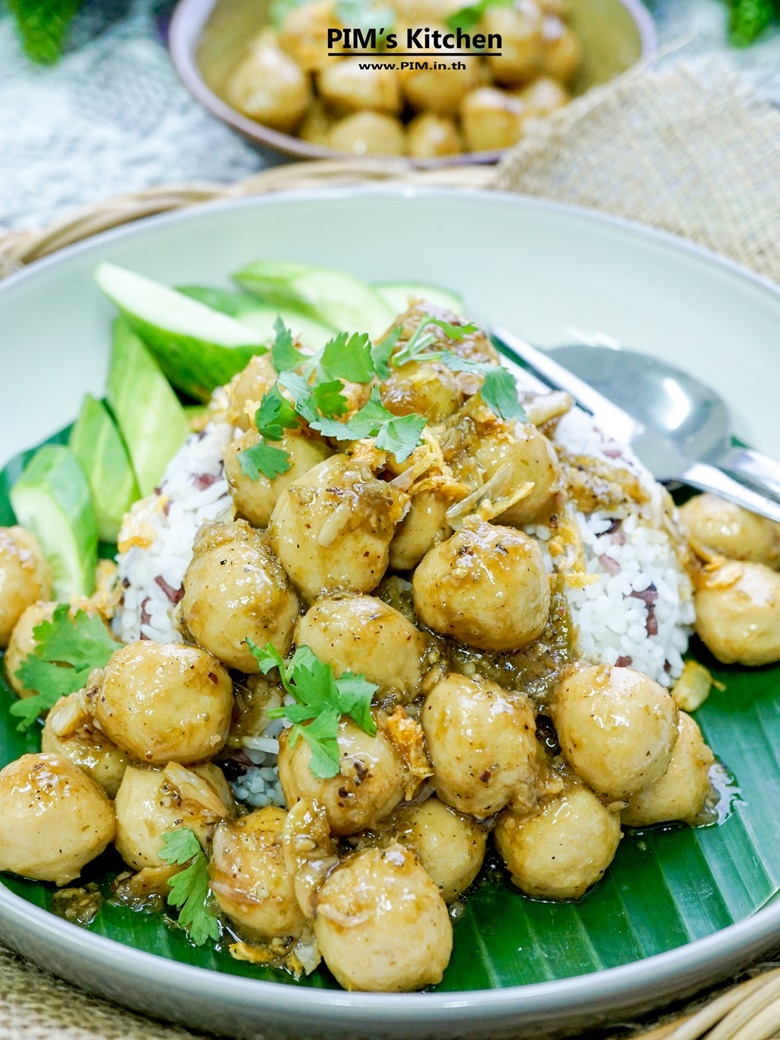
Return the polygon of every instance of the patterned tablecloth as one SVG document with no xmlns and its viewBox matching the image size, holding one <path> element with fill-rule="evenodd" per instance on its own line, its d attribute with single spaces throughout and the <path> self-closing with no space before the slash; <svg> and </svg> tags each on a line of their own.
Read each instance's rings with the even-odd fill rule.
<svg viewBox="0 0 780 1040">
<path fill-rule="evenodd" d="M 0 229 L 43 226 L 72 208 L 110 196 L 160 183 L 199 180 L 232 181 L 261 169 L 266 162 L 247 144 L 204 111 L 179 83 L 164 46 L 163 32 L 171 4 L 165 0 L 88 0 L 77 20 L 66 56 L 54 69 L 35 67 L 21 52 L 9 14 L 0 15 Z M 647 0 L 657 20 L 662 44 L 683 41 L 685 53 L 725 51 L 725 0 Z M 730 51 L 736 64 L 767 94 L 780 104 L 780 32 L 776 31 L 747 51 Z"/>
</svg>

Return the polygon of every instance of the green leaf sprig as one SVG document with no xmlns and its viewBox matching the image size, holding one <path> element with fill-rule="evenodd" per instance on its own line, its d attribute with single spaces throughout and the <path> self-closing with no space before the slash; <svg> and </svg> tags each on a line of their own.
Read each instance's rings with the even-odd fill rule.
<svg viewBox="0 0 780 1040">
<path fill-rule="evenodd" d="M 513 0 L 476 0 L 476 2 L 468 4 L 454 12 L 444 20 L 452 31 L 462 30 L 467 31 L 479 24 L 489 8 L 495 6 L 510 6 Z"/>
<path fill-rule="evenodd" d="M 49 710 L 63 696 L 84 688 L 92 669 L 104 667 L 119 645 L 111 636 L 101 618 L 78 609 L 72 616 L 68 604 L 59 604 L 55 609 L 51 619 L 41 622 L 33 628 L 34 649 L 26 656 L 15 674 L 25 689 L 35 691 L 34 695 L 15 702 L 10 709 L 11 714 L 21 719 L 17 729 L 24 732 L 43 711 Z"/>
<path fill-rule="evenodd" d="M 371 701 L 379 686 L 366 680 L 365 676 L 346 672 L 336 679 L 330 665 L 320 660 L 308 646 L 298 647 L 288 663 L 269 641 L 262 649 L 247 638 L 246 642 L 264 675 L 277 668 L 283 687 L 295 701 L 268 712 L 270 718 L 285 718 L 293 723 L 289 740 L 292 748 L 301 736 L 311 748 L 310 770 L 316 778 L 331 778 L 339 774 L 338 726 L 342 716 L 347 715 L 367 734 L 374 736 L 377 730 L 371 711 Z"/>
<path fill-rule="evenodd" d="M 518 401 L 513 375 L 499 365 L 472 361 L 439 346 L 433 328 L 441 329 L 448 338 L 458 341 L 478 330 L 476 324 L 457 325 L 427 314 L 401 349 L 397 349 L 402 330 L 396 327 L 376 346 L 365 333 L 338 333 L 316 354 L 308 355 L 299 350 L 280 318 L 275 323 L 276 337 L 271 349 L 271 361 L 280 377 L 263 399 L 254 419 L 261 441 L 238 455 L 242 472 L 254 481 L 262 474 L 271 479 L 289 470 L 288 453 L 277 445 L 286 430 L 296 428 L 302 420 L 324 436 L 344 441 L 374 438 L 378 449 L 392 453 L 399 462 L 404 461 L 419 444 L 428 419 L 416 413 L 398 417 L 383 405 L 377 386 L 373 386 L 368 402 L 347 421 L 340 419 L 348 410 L 344 381 L 366 384 L 375 379 L 384 380 L 406 363 L 441 361 L 454 371 L 473 372 L 483 376 L 481 395 L 486 405 L 502 419 L 525 419 L 525 413 Z M 281 392 L 283 388 L 293 400 L 292 405 Z"/>
<path fill-rule="evenodd" d="M 477 326 L 472 324 L 455 325 L 427 314 L 422 319 L 411 337 L 391 359 L 392 366 L 398 367 L 411 362 L 426 362 L 439 361 L 454 371 L 471 372 L 483 375 L 484 379 L 480 392 L 484 403 L 499 417 L 505 420 L 511 419 L 526 420 L 526 413 L 518 401 L 515 380 L 508 370 L 499 365 L 473 361 L 462 357 L 446 349 L 435 349 L 438 340 L 431 330 L 435 327 L 441 329 L 449 339 L 460 341 L 467 335 L 477 331 Z"/>
<path fill-rule="evenodd" d="M 216 941 L 220 935 L 220 924 L 209 904 L 209 879 L 208 862 L 195 832 L 188 828 L 181 828 L 163 834 L 163 846 L 158 855 L 168 864 L 189 864 L 185 869 L 175 874 L 168 882 L 170 890 L 167 899 L 168 904 L 180 909 L 178 922 L 186 931 L 192 942 L 199 947 L 209 940 Z"/>
</svg>

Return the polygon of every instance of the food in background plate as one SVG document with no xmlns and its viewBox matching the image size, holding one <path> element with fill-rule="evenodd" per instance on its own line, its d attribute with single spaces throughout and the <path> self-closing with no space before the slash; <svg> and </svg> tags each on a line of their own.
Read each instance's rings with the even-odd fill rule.
<svg viewBox="0 0 780 1040">
<path fill-rule="evenodd" d="M 320 146 L 356 155 L 409 156 L 416 159 L 433 159 L 469 152 L 491 151 L 510 147 L 521 138 L 529 124 L 565 105 L 570 98 L 569 89 L 580 65 L 580 45 L 567 24 L 563 5 L 549 0 L 519 0 L 464 6 L 460 0 L 419 3 L 396 0 L 389 6 L 359 4 L 359 17 L 328 0 L 310 0 L 301 4 L 277 4 L 275 27 L 268 26 L 247 44 L 246 52 L 226 82 L 225 100 L 256 121 Z M 328 46 L 328 31 L 358 25 L 396 34 L 398 52 L 410 50 L 404 43 L 408 29 L 451 34 L 459 30 L 486 40 L 493 34 L 501 36 L 501 48 L 466 45 L 467 56 L 449 56 L 394 57 L 378 35 L 377 55 L 350 54 L 353 49 L 340 42 Z"/>
<path fill-rule="evenodd" d="M 16 528 L 4 535 L 13 565 L 21 542 L 39 574 L 45 556 L 71 602 L 51 603 L 43 578 L 19 599 L 17 567 L 6 567 L 0 598 L 16 619 L 5 660 L 18 699 L 10 712 L 28 726 L 44 713 L 43 754 L 27 756 L 0 771 L 0 819 L 8 831 L 2 868 L 65 885 L 112 840 L 133 875 L 133 892 L 165 894 L 194 943 L 221 941 L 240 959 L 311 973 L 322 959 L 345 988 L 396 991 L 438 983 L 453 947 L 450 907 L 479 876 L 490 837 L 514 884 L 532 899 L 578 899 L 601 878 L 618 850 L 622 827 L 697 820 L 711 796 L 712 753 L 690 715 L 708 693 L 707 669 L 682 659 L 694 624 L 716 654 L 725 652 L 711 619 L 760 616 L 767 634 L 757 652 L 755 626 L 729 628 L 729 653 L 749 662 L 780 658 L 780 597 L 758 596 L 749 567 L 778 579 L 765 563 L 728 561 L 693 536 L 712 543 L 719 503 L 699 500 L 684 510 L 697 560 L 681 532 L 672 500 L 625 447 L 605 437 L 564 393 L 536 394 L 510 374 L 485 334 L 461 317 L 462 301 L 442 289 L 404 285 L 367 286 L 337 272 L 291 264 L 255 263 L 238 274 L 239 283 L 261 291 L 268 307 L 295 307 L 308 335 L 295 336 L 280 318 L 268 338 L 268 315 L 253 295 L 198 288 L 175 292 L 116 268 L 101 268 L 98 279 L 120 309 L 111 372 L 134 351 L 143 355 L 143 397 L 168 404 L 152 417 L 141 407 L 113 409 L 127 453 L 113 453 L 112 509 L 142 468 L 159 467 L 158 483 L 125 514 L 115 564 L 94 565 L 94 532 L 81 501 L 67 513 L 48 468 L 31 461 L 17 496 L 42 543 Z M 207 404 L 181 447 L 182 410 L 143 341 L 179 388 L 198 392 Z M 723 509 L 767 559 L 778 532 Z M 96 450 L 83 483 L 100 496 L 106 459 Z M 358 321 L 374 335 L 337 331 Z M 58 467 L 74 458 L 62 447 Z"/>
</svg>

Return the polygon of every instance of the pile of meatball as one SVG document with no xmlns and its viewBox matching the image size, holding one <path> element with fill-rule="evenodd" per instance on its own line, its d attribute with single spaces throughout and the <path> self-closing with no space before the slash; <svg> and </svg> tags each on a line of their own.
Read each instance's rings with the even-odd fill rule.
<svg viewBox="0 0 780 1040">
<path fill-rule="evenodd" d="M 378 386 L 386 407 L 397 414 L 422 413 L 430 419 L 424 441 L 403 464 L 368 440 L 339 446 L 305 426 L 283 433 L 291 469 L 274 479 L 249 480 L 237 456 L 259 440 L 252 416 L 276 377 L 267 355 L 253 360 L 222 394 L 218 418 L 238 428 L 224 459 L 237 518 L 205 525 L 196 539 L 176 617 L 186 643 L 137 642 L 118 647 L 105 668 L 93 671 L 85 688 L 60 700 L 45 718 L 41 754 L 26 755 L 0 772 L 0 869 L 66 886 L 112 841 L 141 890 L 165 892 L 175 870 L 160 855 L 166 833 L 190 827 L 208 857 L 211 893 L 237 955 L 310 969 L 321 956 L 342 987 L 359 991 L 408 991 L 439 983 L 452 951 L 452 907 L 477 878 L 491 840 L 517 888 L 528 897 L 550 900 L 578 899 L 603 875 L 617 851 L 623 828 L 697 818 L 709 796 L 712 756 L 696 723 L 662 686 L 631 668 L 592 665 L 577 658 L 576 638 L 542 700 L 484 673 L 511 654 L 532 653 L 556 623 L 550 576 L 528 524 L 554 523 L 566 505 L 566 473 L 552 443 L 556 411 L 539 398 L 525 401 L 530 422 L 500 419 L 480 399 L 480 377 L 433 362 L 409 362 Z M 235 802 L 220 763 L 239 754 L 243 739 L 264 733 L 270 712 L 286 699 L 275 670 L 263 676 L 246 640 L 287 654 L 304 645 L 340 674 L 362 674 L 377 687 L 372 706 L 376 736 L 344 716 L 338 729 L 339 773 L 318 778 L 307 741 L 281 734 L 277 767 L 286 806 L 250 809 Z M 47 566 L 29 533 L 14 527 L 0 531 L 0 633 L 10 683 L 24 697 L 14 664 L 32 649 L 32 627 L 52 610 Z M 700 632 L 718 654 L 723 644 L 710 640 L 712 610 L 727 610 L 732 640 L 743 622 L 753 647 L 755 626 L 742 608 L 761 583 L 772 586 L 776 658 L 780 576 L 765 563 L 719 564 L 713 552 L 699 589 Z M 498 364 L 495 350 L 480 331 L 454 341 L 435 328 L 441 346 L 472 360 Z M 740 513 L 742 524 L 757 524 L 764 557 L 780 563 L 778 531 Z M 429 309 L 419 304 L 401 317 L 400 350 Z M 348 387 L 352 408 L 366 400 L 368 386 Z M 738 566 L 742 577 L 727 584 L 716 567 Z M 686 521 L 701 534 L 694 515 L 706 498 L 686 508 Z M 766 660 L 765 650 L 735 659 Z"/>
<path fill-rule="evenodd" d="M 565 105 L 581 61 L 580 45 L 564 21 L 562 0 L 520 0 L 487 6 L 470 34 L 500 34 L 501 50 L 486 56 L 420 58 L 429 68 L 400 68 L 411 59 L 393 58 L 390 50 L 380 59 L 353 56 L 345 47 L 343 57 L 328 56 L 328 30 L 342 28 L 334 0 L 312 0 L 287 12 L 278 29 L 266 27 L 252 42 L 226 82 L 223 95 L 231 105 L 266 126 L 334 151 L 361 156 L 405 156 L 425 160 L 472 152 L 487 152 L 514 146 L 533 121 Z M 461 0 L 392 0 L 399 50 L 405 51 L 406 28 L 447 32 L 446 19 L 467 5 Z M 360 68 L 368 62 L 382 67 Z M 464 68 L 449 68 L 457 60 Z"/>
</svg>

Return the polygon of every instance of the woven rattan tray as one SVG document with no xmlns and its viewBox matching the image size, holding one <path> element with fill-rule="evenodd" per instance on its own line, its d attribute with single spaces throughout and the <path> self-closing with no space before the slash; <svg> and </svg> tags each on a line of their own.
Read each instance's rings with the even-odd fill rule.
<svg viewBox="0 0 780 1040">
<path fill-rule="evenodd" d="M 42 230 L 12 232 L 0 237 L 0 279 L 32 262 L 100 232 L 147 217 L 202 203 L 288 191 L 310 190 L 315 188 L 397 182 L 489 190 L 496 178 L 493 167 L 475 166 L 416 171 L 382 161 L 324 161 L 288 165 L 267 170 L 232 185 L 209 184 L 167 185 L 117 197 L 83 209 Z M 44 1040 L 77 1035 L 85 1040 L 122 1037 L 126 1040 L 169 1040 L 193 1036 L 182 1029 L 153 1022 L 58 982 L 38 969 L 24 964 L 0 948 L 0 1040 L 33 1037 Z M 615 1024 L 613 1037 L 627 1035 L 643 1040 L 780 1040 L 780 967 L 768 962 L 752 969 L 739 984 L 717 989 L 683 1008 L 657 1009 L 654 1022 Z M 19 986 L 20 972 L 25 975 L 25 985 Z M 506 177 L 498 182 L 506 189 Z"/>
</svg>

